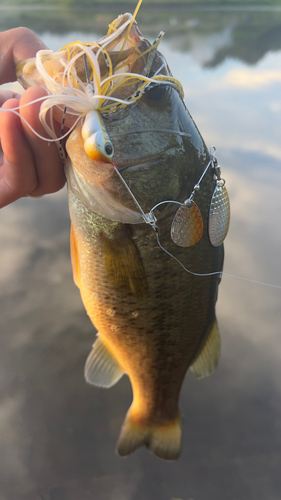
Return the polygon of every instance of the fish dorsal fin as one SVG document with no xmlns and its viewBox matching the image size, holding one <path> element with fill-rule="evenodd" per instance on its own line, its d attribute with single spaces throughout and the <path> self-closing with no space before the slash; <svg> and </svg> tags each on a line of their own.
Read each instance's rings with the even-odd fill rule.
<svg viewBox="0 0 281 500">
<path fill-rule="evenodd" d="M 88 383 L 101 387 L 108 388 L 117 383 L 124 373 L 123 370 L 102 339 L 99 334 L 86 361 L 84 372 L 85 378 Z"/>
<path fill-rule="evenodd" d="M 125 293 L 129 293 L 141 298 L 147 297 L 147 279 L 140 255 L 138 249 L 133 240 L 125 229 L 118 232 L 114 238 L 110 239 L 102 233 L 100 235 L 108 280 L 111 286 Z"/>
<path fill-rule="evenodd" d="M 213 323 L 209 330 L 207 337 L 203 346 L 199 354 L 195 360 L 190 367 L 191 370 L 197 378 L 201 378 L 205 377 L 209 375 L 214 371 L 217 366 L 220 352 L 220 338 L 218 326 L 216 318 Z"/>
<path fill-rule="evenodd" d="M 80 273 L 79 262 L 77 245 L 76 240 L 74 226 L 72 222 L 71 226 L 70 239 L 70 246 L 71 260 L 73 272 L 73 276 L 74 282 L 79 289 L 80 287 Z"/>
</svg>

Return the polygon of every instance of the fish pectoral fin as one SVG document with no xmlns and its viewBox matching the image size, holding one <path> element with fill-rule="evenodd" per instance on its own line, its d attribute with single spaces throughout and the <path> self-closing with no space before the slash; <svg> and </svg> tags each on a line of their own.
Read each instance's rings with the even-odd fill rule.
<svg viewBox="0 0 281 500">
<path fill-rule="evenodd" d="M 112 239 L 110 239 L 102 233 L 100 235 L 105 263 L 105 267 L 109 283 L 114 288 L 124 292 L 132 294 L 140 298 L 146 297 L 148 285 L 146 275 L 138 249 L 130 235 L 124 228 Z"/>
<path fill-rule="evenodd" d="M 218 326 L 216 318 L 209 329 L 206 340 L 199 354 L 195 360 L 190 367 L 191 370 L 197 378 L 203 378 L 210 375 L 216 368 L 217 366 L 220 353 L 220 338 Z"/>
<path fill-rule="evenodd" d="M 124 371 L 121 367 L 118 362 L 98 334 L 98 337 L 93 345 L 93 347 L 86 361 L 84 372 L 85 379 L 89 383 L 101 387 L 108 388 L 116 384 L 123 375 Z"/>
<path fill-rule="evenodd" d="M 144 445 L 157 456 L 166 460 L 175 460 L 179 457 L 181 449 L 181 425 L 179 412 L 175 419 L 169 421 L 165 424 L 159 425 L 145 425 L 144 423 L 136 422 L 134 418 L 133 405 L 129 410 L 123 425 L 117 445 L 117 451 L 120 456 L 126 456 L 130 454 L 140 447 Z"/>
<path fill-rule="evenodd" d="M 71 260 L 73 272 L 73 278 L 75 283 L 78 288 L 80 288 L 80 271 L 78 253 L 77 245 L 75 235 L 74 225 L 72 224 L 71 223 L 70 242 L 70 246 Z"/>
</svg>

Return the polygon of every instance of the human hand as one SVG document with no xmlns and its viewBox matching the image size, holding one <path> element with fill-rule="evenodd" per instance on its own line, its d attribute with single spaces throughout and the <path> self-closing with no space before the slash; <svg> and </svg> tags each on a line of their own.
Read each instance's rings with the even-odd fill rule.
<svg viewBox="0 0 281 500">
<path fill-rule="evenodd" d="M 0 209 L 19 198 L 27 195 L 35 197 L 54 192 L 62 188 L 65 183 L 64 169 L 58 151 L 56 144 L 44 141 L 37 137 L 20 117 L 13 113 L 0 111 Z M 27 58 L 34 57 L 37 51 L 46 48 L 42 41 L 31 31 L 25 28 L 19 28 L 0 33 L 0 84 L 16 80 L 15 69 L 17 64 Z M 30 103 L 34 100 L 47 94 L 41 87 L 31 87 L 20 96 L 8 91 L 0 91 L 0 106 L 4 109 L 10 109 Z M 40 102 L 19 109 L 21 115 L 41 136 L 48 137 L 39 119 Z"/>
</svg>

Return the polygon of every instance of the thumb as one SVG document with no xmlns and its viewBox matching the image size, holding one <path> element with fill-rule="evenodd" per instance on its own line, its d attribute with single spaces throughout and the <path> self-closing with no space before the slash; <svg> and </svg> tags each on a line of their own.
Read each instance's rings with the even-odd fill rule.
<svg viewBox="0 0 281 500">
<path fill-rule="evenodd" d="M 35 56 L 38 50 L 47 49 L 46 45 L 42 41 L 37 35 L 27 28 L 16 28 L 0 33 L 0 84 L 11 82 L 16 80 L 16 76 L 15 69 L 18 63 L 22 62 L 24 60 Z"/>
</svg>

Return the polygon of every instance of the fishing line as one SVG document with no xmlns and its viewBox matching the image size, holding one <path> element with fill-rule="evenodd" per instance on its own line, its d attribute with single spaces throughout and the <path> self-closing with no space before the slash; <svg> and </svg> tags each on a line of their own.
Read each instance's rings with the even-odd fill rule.
<svg viewBox="0 0 281 500">
<path fill-rule="evenodd" d="M 139 209 L 143 217 L 144 221 L 152 227 L 155 233 L 157 243 L 161 250 L 165 252 L 168 256 L 177 262 L 182 268 L 187 273 L 197 277 L 208 277 L 217 275 L 221 278 L 222 276 L 226 276 L 258 285 L 276 289 L 281 290 L 281 285 L 275 285 L 228 273 L 224 271 L 216 271 L 208 273 L 197 273 L 186 268 L 180 260 L 178 259 L 163 246 L 160 242 L 156 217 L 153 212 L 157 207 L 163 204 L 171 203 L 183 206 L 182 203 L 172 200 L 166 200 L 157 204 L 151 209 L 149 213 L 145 213 L 135 197 L 131 190 L 114 164 L 112 164 L 115 171 L 118 175 L 120 179 Z M 201 182 L 208 169 L 212 163 L 213 159 L 211 159 L 200 178 L 198 184 Z"/>
<path fill-rule="evenodd" d="M 169 256 L 174 260 L 188 273 L 194 276 L 201 277 L 206 277 L 218 275 L 221 279 L 222 276 L 226 276 L 258 285 L 276 289 L 281 290 L 281 286 L 267 283 L 236 275 L 234 275 L 224 271 L 217 271 L 209 273 L 197 273 L 190 270 L 185 267 L 180 260 L 175 257 L 175 256 L 162 246 L 160 242 L 159 237 L 157 226 L 154 227 L 152 226 L 155 232 L 157 242 L 160 248 Z"/>
<path fill-rule="evenodd" d="M 219 271 L 210 273 L 196 273 L 187 269 L 177 258 L 162 246 L 159 239 L 157 223 L 157 219 L 153 212 L 156 208 L 163 204 L 172 203 L 179 205 L 183 205 L 180 202 L 172 200 L 166 200 L 157 204 L 151 209 L 149 213 L 145 213 L 141 206 L 134 195 L 124 179 L 114 164 L 112 164 L 115 171 L 118 175 L 123 184 L 126 188 L 142 214 L 144 221 L 150 225 L 153 229 L 155 233 L 158 245 L 164 252 L 172 258 L 187 272 L 195 276 L 199 276 L 204 277 L 211 276 L 219 274 L 223 274 Z M 208 164 L 200 178 L 198 184 L 200 183 L 212 162 L 212 159 Z"/>
<path fill-rule="evenodd" d="M 168 255 L 174 260 L 188 273 L 194 276 L 201 277 L 208 277 L 210 276 L 219 275 L 220 277 L 225 276 L 249 282 L 253 284 L 264 286 L 281 290 L 281 286 L 279 285 L 275 285 L 259 281 L 244 277 L 231 274 L 224 271 L 218 271 L 210 273 L 197 273 L 192 271 L 188 269 L 172 254 L 162 246 L 159 239 L 158 230 L 155 230 L 155 231 L 157 242 L 160 248 Z"/>
<path fill-rule="evenodd" d="M 206 277 L 216 275 L 222 275 L 222 271 L 218 271 L 210 273 L 198 273 L 191 271 L 184 266 L 177 258 L 162 246 L 159 239 L 158 230 L 155 230 L 155 231 L 157 242 L 160 248 L 168 255 L 172 258 L 188 273 L 192 275 L 202 277 Z"/>
</svg>

